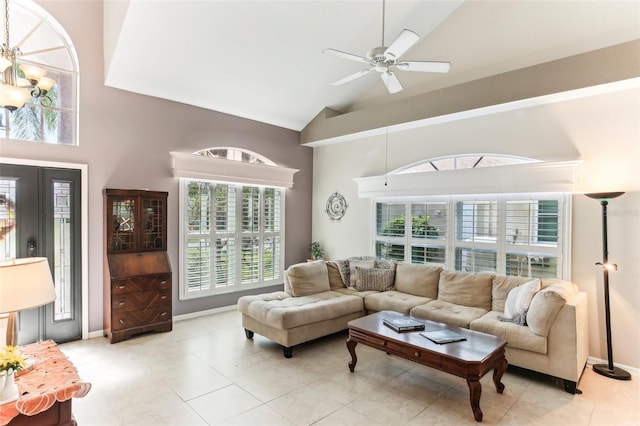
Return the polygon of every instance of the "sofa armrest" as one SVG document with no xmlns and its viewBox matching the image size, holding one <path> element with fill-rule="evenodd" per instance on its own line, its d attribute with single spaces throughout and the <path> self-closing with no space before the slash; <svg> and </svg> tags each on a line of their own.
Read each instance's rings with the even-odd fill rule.
<svg viewBox="0 0 640 426">
<path fill-rule="evenodd" d="M 565 379 L 578 382 L 586 363 L 588 355 L 588 338 L 589 334 L 588 325 L 588 301 L 586 292 L 578 292 L 569 298 L 559 312 L 549 331 L 548 338 L 548 355 L 550 374 Z"/>
</svg>

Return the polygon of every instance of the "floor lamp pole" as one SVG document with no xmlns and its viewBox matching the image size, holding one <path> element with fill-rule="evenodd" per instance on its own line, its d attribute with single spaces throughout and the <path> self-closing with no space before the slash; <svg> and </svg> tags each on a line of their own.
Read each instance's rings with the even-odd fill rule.
<svg viewBox="0 0 640 426">
<path fill-rule="evenodd" d="M 622 195 L 625 192 L 616 192 L 614 193 L 606 193 L 584 194 L 591 198 L 598 199 L 602 207 L 602 229 L 603 259 L 602 264 L 596 263 L 603 267 L 604 289 L 605 315 L 606 334 L 607 348 L 608 364 L 596 364 L 592 366 L 595 372 L 604 376 L 620 380 L 630 380 L 631 376 L 629 372 L 614 366 L 612 348 L 610 310 L 609 287 L 609 268 L 617 269 L 617 265 L 609 264 L 608 259 L 607 211 L 608 200 Z"/>
</svg>

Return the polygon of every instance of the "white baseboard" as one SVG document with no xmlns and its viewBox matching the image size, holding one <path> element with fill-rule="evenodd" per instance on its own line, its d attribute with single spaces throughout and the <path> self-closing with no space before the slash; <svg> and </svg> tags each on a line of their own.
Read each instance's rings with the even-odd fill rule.
<svg viewBox="0 0 640 426">
<path fill-rule="evenodd" d="M 100 337 L 104 337 L 104 330 L 96 330 L 98 331 L 93 331 L 88 333 L 88 339 Z"/>
<path fill-rule="evenodd" d="M 213 314 L 235 310 L 237 310 L 237 304 L 233 304 L 235 305 L 231 305 L 212 309 L 185 314 L 179 315 L 173 317 L 173 321 L 179 321 L 196 318 Z M 88 333 L 88 339 L 102 337 L 104 337 L 104 330 L 97 330 Z"/>
<path fill-rule="evenodd" d="M 627 371 L 633 376 L 639 377 L 640 375 L 640 368 L 633 367 L 617 363 L 614 362 L 614 366 L 617 367 L 621 368 Z M 588 357 L 587 362 L 588 365 L 601 364 L 608 364 L 608 361 L 606 360 L 601 359 L 593 357 Z"/>
<path fill-rule="evenodd" d="M 196 318 L 213 314 L 235 310 L 237 310 L 237 304 L 233 304 L 235 305 L 231 305 L 212 309 L 185 314 L 174 316 L 173 319 L 175 321 L 179 321 Z"/>
</svg>

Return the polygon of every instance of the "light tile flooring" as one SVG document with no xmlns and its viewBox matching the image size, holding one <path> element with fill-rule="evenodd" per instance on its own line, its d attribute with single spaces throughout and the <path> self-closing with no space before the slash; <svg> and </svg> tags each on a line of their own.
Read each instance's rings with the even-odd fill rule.
<svg viewBox="0 0 640 426">
<path fill-rule="evenodd" d="M 113 345 L 100 338 L 64 344 L 60 346 L 76 366 L 82 379 L 92 383 L 92 388 L 87 397 L 73 400 L 74 413 L 80 426 L 117 425 L 377 425 L 446 425 L 475 424 L 469 403 L 468 388 L 464 380 L 381 352 L 361 345 L 357 345 L 358 363 L 354 374 L 346 367 L 350 357 L 345 346 L 346 333 L 337 334 L 295 348 L 291 359 L 285 359 L 279 346 L 258 335 L 247 341 L 241 326 L 240 316 L 235 310 L 208 316 L 175 322 L 173 332 L 144 335 Z M 570 395 L 551 379 L 509 370 L 502 377 L 506 388 L 503 394 L 497 394 L 489 373 L 482 379 L 481 407 L 484 413 L 484 424 L 521 425 L 640 425 L 640 376 L 625 382 L 598 376 L 588 365 L 579 387 L 584 394 Z"/>
</svg>

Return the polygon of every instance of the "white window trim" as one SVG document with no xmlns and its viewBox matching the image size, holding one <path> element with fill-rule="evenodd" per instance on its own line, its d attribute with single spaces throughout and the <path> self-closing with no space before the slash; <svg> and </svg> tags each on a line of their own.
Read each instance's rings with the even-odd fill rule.
<svg viewBox="0 0 640 426">
<path fill-rule="evenodd" d="M 264 230 L 264 224 L 261 220 L 259 233 L 262 240 L 267 236 L 279 235 L 281 239 L 280 250 L 281 250 L 278 268 L 280 272 L 279 278 L 267 281 L 262 280 L 252 283 L 241 283 L 242 270 L 241 259 L 236 260 L 236 283 L 223 287 L 216 287 L 214 281 L 215 277 L 213 271 L 211 277 L 211 287 L 207 290 L 202 290 L 194 292 L 189 292 L 187 288 L 186 269 L 185 248 L 189 235 L 185 230 L 184 222 L 186 215 L 185 195 L 187 184 L 189 180 L 198 180 L 202 181 L 204 179 L 185 178 L 181 178 L 179 193 L 180 198 L 179 207 L 179 236 L 180 240 L 179 261 L 179 296 L 180 300 L 189 300 L 243 291 L 282 284 L 284 279 L 285 235 L 285 214 L 286 192 L 285 188 L 279 187 L 282 191 L 281 204 L 281 211 L 280 232 L 268 232 Z M 212 226 L 209 234 L 212 241 L 216 238 L 215 226 Z M 209 181 L 212 183 L 227 183 L 231 185 L 246 185 L 242 183 L 230 182 Z M 239 244 L 242 237 L 242 232 L 238 230 L 235 234 L 240 236 L 237 242 Z M 237 191 L 236 197 L 241 198 L 241 192 Z M 260 262 L 262 262 L 263 255 L 261 247 Z M 214 262 L 215 254 L 212 253 L 212 257 L 211 262 Z M 215 270 L 212 263 L 211 271 Z"/>
<path fill-rule="evenodd" d="M 180 300 L 192 299 L 282 284 L 284 279 L 286 190 L 293 186 L 293 175 L 300 170 L 283 167 L 208 157 L 178 152 L 171 152 L 174 176 L 180 178 L 179 225 L 179 239 L 180 243 L 179 254 L 179 294 Z M 187 292 L 186 282 L 184 246 L 188 237 L 184 225 L 186 208 L 185 203 L 186 179 L 188 179 L 236 185 L 245 185 L 261 187 L 272 187 L 282 189 L 280 223 L 281 251 L 279 263 L 280 278 L 276 279 L 254 283 L 246 283 L 220 288 L 216 288 L 214 284 L 210 289 L 191 293 Z M 263 225 L 261 222 L 261 237 L 270 234 L 264 232 Z M 242 273 L 238 272 L 237 278 L 241 277 Z"/>
<path fill-rule="evenodd" d="M 289 188 L 293 187 L 293 175 L 300 170 L 277 166 L 242 162 L 238 161 L 200 156 L 202 155 L 189 154 L 178 152 L 170 152 L 173 159 L 173 173 L 175 177 L 246 184 L 262 186 L 268 186 Z"/>
<path fill-rule="evenodd" d="M 371 221 L 370 253 L 375 256 L 376 250 L 376 242 L 381 240 L 376 236 L 376 203 L 391 203 L 406 204 L 406 218 L 411 215 L 409 203 L 434 202 L 447 201 L 447 239 L 442 241 L 446 248 L 446 262 L 443 268 L 454 271 L 455 261 L 454 251 L 456 247 L 470 247 L 483 248 L 484 244 L 476 242 L 470 243 L 455 240 L 455 216 L 454 211 L 456 201 L 471 201 L 494 200 L 504 204 L 509 201 L 541 199 L 558 200 L 560 204 L 558 213 L 560 225 L 562 230 L 559 234 L 557 249 L 550 250 L 543 246 L 536 246 L 536 251 L 543 253 L 558 253 L 558 273 L 561 279 L 571 281 L 571 204 L 572 200 L 571 193 L 563 193 L 493 194 L 476 194 L 441 196 L 428 196 L 372 198 L 370 203 Z M 501 236 L 505 223 L 505 209 L 498 206 L 498 212 L 499 216 L 498 221 L 499 233 L 496 242 L 487 244 L 487 248 L 496 249 L 498 263 L 496 272 L 499 276 L 505 274 L 501 257 L 506 256 L 507 244 Z M 392 243 L 404 245 L 406 262 L 411 260 L 411 236 L 410 221 L 405 221 L 405 237 L 388 237 L 384 240 Z"/>
<path fill-rule="evenodd" d="M 475 194 L 554 193 L 572 192 L 575 182 L 575 170 L 583 161 L 561 161 L 559 162 L 543 162 L 472 169 L 462 169 L 437 172 L 428 172 L 404 174 L 391 173 L 384 175 L 357 178 L 353 179 L 358 187 L 358 194 L 360 198 L 386 197 L 405 197 L 435 195 Z"/>
</svg>

